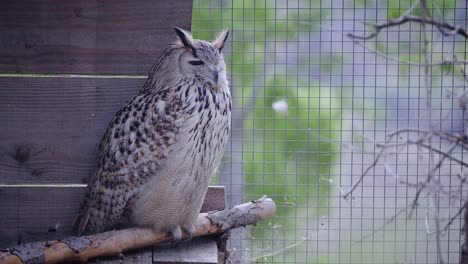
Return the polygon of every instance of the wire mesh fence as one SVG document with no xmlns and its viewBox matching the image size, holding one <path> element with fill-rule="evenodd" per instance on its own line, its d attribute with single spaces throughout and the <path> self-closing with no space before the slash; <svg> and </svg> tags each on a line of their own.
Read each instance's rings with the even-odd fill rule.
<svg viewBox="0 0 468 264">
<path fill-rule="evenodd" d="M 227 187 L 229 204 L 238 204 L 267 194 L 278 203 L 277 217 L 273 220 L 232 235 L 232 262 L 297 263 L 459 263 L 461 259 L 463 212 L 466 198 L 465 161 L 465 114 L 467 101 L 465 93 L 466 37 L 466 1 L 449 0 L 431 1 L 422 0 L 360 1 L 273 1 L 198 1 L 194 3 L 192 30 L 196 38 L 210 39 L 222 28 L 231 28 L 230 42 L 225 51 L 234 103 L 231 139 L 215 182 Z"/>
</svg>

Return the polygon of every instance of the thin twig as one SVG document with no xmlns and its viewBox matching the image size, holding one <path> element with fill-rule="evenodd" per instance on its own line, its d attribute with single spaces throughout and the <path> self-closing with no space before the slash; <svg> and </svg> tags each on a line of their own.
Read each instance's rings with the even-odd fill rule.
<svg viewBox="0 0 468 264">
<path fill-rule="evenodd" d="M 409 145 L 416 145 L 435 152 L 451 160 L 460 164 L 460 165 L 467 166 L 468 168 L 468 163 L 465 162 L 453 156 L 448 154 L 443 151 L 426 144 L 425 145 L 422 141 L 416 140 L 418 141 L 408 140 L 407 141 L 399 143 L 378 144 L 377 145 L 377 146 L 382 148 L 383 149 L 393 147 Z"/>
<path fill-rule="evenodd" d="M 354 44 L 355 44 L 364 48 L 370 52 L 374 53 L 379 56 L 386 59 L 400 63 L 408 65 L 421 67 L 428 66 L 441 66 L 453 64 L 456 65 L 468 65 L 468 61 L 466 60 L 444 60 L 427 64 L 409 61 L 396 57 L 389 55 L 385 53 L 369 47 L 366 45 L 357 40 L 353 39 L 352 39 Z"/>
<path fill-rule="evenodd" d="M 309 239 L 305 238 L 302 238 L 302 239 L 295 243 L 287 246 L 276 251 L 252 258 L 253 261 L 258 261 L 256 260 L 262 259 L 273 256 L 277 255 L 282 254 L 288 250 L 292 248 L 294 248 L 298 246 Z"/>
<path fill-rule="evenodd" d="M 385 227 L 396 220 L 401 214 L 405 212 L 409 209 L 409 205 L 408 205 L 403 208 L 402 208 L 390 218 L 387 220 L 386 220 L 384 224 L 378 228 L 373 230 L 372 232 L 362 237 L 361 238 L 358 242 L 362 242 L 368 238 L 368 237 L 372 236 L 378 232 L 382 231 Z"/>
<path fill-rule="evenodd" d="M 366 175 L 372 168 L 376 166 L 380 158 L 384 152 L 384 149 L 382 149 L 374 160 L 374 161 L 364 172 L 352 186 L 343 196 L 344 199 L 348 199 L 347 198 L 357 187 L 362 181 L 363 179 Z"/>
<path fill-rule="evenodd" d="M 376 146 L 381 148 L 377 156 L 374 160 L 372 164 L 367 167 L 365 171 L 361 174 L 357 181 L 353 183 L 352 187 L 345 193 L 343 194 L 343 198 L 347 199 L 350 194 L 359 186 L 363 179 L 372 168 L 376 166 L 384 152 L 391 147 L 395 147 L 409 145 L 416 145 L 424 148 L 430 151 L 436 152 L 438 154 L 442 155 L 442 161 L 447 158 L 464 166 L 468 166 L 468 163 L 455 157 L 450 154 L 459 144 L 459 141 L 456 141 L 450 148 L 449 152 L 445 152 L 429 145 L 423 143 L 423 140 L 415 140 L 417 141 L 410 140 L 406 140 L 408 141 L 397 143 L 384 143 L 386 144 L 377 143 Z M 389 139 L 387 142 L 391 140 L 394 136 L 405 131 L 422 132 L 427 132 L 426 130 L 410 129 L 403 129 L 398 131 L 398 133 L 394 132 L 394 133 L 389 134 Z M 439 168 L 441 164 L 435 167 L 435 171 Z"/>
<path fill-rule="evenodd" d="M 388 136 L 392 136 L 398 135 L 402 133 L 412 132 L 413 133 L 422 133 L 425 135 L 429 135 L 431 134 L 436 136 L 442 139 L 444 139 L 450 142 L 454 142 L 457 141 L 460 146 L 466 149 L 468 149 L 468 138 L 463 134 L 454 133 L 450 133 L 442 131 L 429 131 L 424 129 L 412 128 L 404 128 L 395 131 L 389 134 Z"/>
<path fill-rule="evenodd" d="M 463 211 L 468 205 L 468 200 L 465 200 L 464 204 L 459 209 L 456 214 L 452 217 L 451 218 L 444 227 L 444 228 L 439 231 L 444 231 L 448 230 L 449 226 L 460 216 Z"/>
<path fill-rule="evenodd" d="M 428 174 L 426 180 L 422 185 L 421 187 L 418 187 L 418 190 L 413 200 L 410 213 L 409 212 L 409 217 L 411 217 L 413 212 L 417 205 L 419 198 L 419 197 L 422 192 L 427 186 L 431 181 L 434 174 L 440 167 L 446 158 L 451 157 L 450 153 L 454 150 L 457 145 L 456 143 L 452 144 L 452 145 L 447 152 L 443 152 L 441 151 L 439 152 L 446 154 L 441 156 L 444 156 L 440 158 L 435 167 L 434 166 Z"/>
<path fill-rule="evenodd" d="M 403 16 L 411 15 L 412 11 L 417 7 L 420 2 L 419 0 L 416 0 L 409 9 L 406 10 L 403 14 Z"/>
<path fill-rule="evenodd" d="M 380 24 L 374 24 L 373 26 L 375 31 L 368 35 L 364 36 L 356 35 L 352 33 L 348 33 L 347 36 L 350 38 L 360 40 L 368 40 L 374 38 L 379 34 L 381 30 L 395 26 L 401 25 L 410 22 L 415 22 L 423 24 L 430 24 L 437 27 L 444 36 L 457 35 L 457 34 L 463 36 L 464 38 L 468 38 L 468 33 L 463 27 L 459 26 L 455 26 L 447 23 L 443 21 L 436 20 L 430 17 L 422 17 L 410 15 L 403 15 L 396 19 L 390 20 L 384 23 Z M 449 29 L 449 32 L 444 31 Z"/>
</svg>

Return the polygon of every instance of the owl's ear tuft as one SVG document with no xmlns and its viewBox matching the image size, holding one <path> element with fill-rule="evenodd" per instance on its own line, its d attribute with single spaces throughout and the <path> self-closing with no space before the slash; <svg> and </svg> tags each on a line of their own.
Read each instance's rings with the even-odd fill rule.
<svg viewBox="0 0 468 264">
<path fill-rule="evenodd" d="M 183 29 L 177 27 L 173 27 L 173 28 L 177 35 L 178 39 L 180 42 L 181 46 L 192 51 L 192 52 L 195 50 L 193 46 L 193 38 L 190 32 L 187 31 Z"/>
<path fill-rule="evenodd" d="M 221 52 L 224 47 L 224 46 L 229 34 L 229 29 L 225 29 L 220 33 L 219 34 L 213 42 L 213 45 Z"/>
</svg>

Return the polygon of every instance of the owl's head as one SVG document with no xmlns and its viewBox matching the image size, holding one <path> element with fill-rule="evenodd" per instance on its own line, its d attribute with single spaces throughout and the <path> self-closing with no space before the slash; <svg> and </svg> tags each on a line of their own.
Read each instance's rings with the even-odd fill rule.
<svg viewBox="0 0 468 264">
<path fill-rule="evenodd" d="M 214 41 L 210 42 L 201 40 L 193 39 L 191 33 L 180 28 L 174 27 L 178 40 L 174 45 L 181 50 L 178 61 L 179 71 L 184 77 L 193 78 L 202 82 L 210 84 L 214 89 L 223 86 L 227 86 L 226 70 L 226 66 L 223 58 L 222 51 L 229 33 L 229 30 L 223 30 Z"/>
</svg>

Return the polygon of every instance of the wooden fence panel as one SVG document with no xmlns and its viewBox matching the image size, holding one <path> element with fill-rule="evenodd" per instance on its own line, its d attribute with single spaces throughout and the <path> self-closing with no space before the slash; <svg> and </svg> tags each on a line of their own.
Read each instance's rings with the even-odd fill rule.
<svg viewBox="0 0 468 264">
<path fill-rule="evenodd" d="M 176 38 L 172 28 L 174 26 L 190 29 L 192 13 L 192 0 L 155 1 L 151 0 L 131 1 L 124 0 L 90 1 L 28 0 L 7 0 L 2 2 L 0 10 L 0 65 L 0 73 L 57 73 L 100 74 L 131 74 L 146 75 L 155 58 Z"/>
<path fill-rule="evenodd" d="M 71 234 L 71 227 L 80 205 L 80 201 L 84 194 L 84 187 L 66 187 L 62 188 L 54 187 L 0 187 L 0 212 L 2 212 L 0 219 L 0 248 L 12 245 L 18 243 L 29 242 L 31 238 L 36 237 L 43 239 L 54 239 L 67 236 Z"/>
<path fill-rule="evenodd" d="M 58 239 L 63 238 L 71 234 L 71 226 L 77 214 L 86 187 L 25 187 L 15 186 L 13 187 L 0 187 L 0 248 L 10 246 L 15 244 L 48 239 Z M 225 207 L 225 194 L 224 187 L 218 186 L 211 186 L 208 190 L 201 212 L 224 209 Z"/>
<path fill-rule="evenodd" d="M 142 87 L 145 79 L 127 78 L 28 78 L 0 77 L 0 156 L 0 183 L 83 183 L 94 170 L 96 162 L 97 146 L 108 124 L 118 109 Z"/>
<path fill-rule="evenodd" d="M 150 69 L 153 62 L 175 38 L 172 26 L 191 29 L 193 0 L 154 1 L 144 0 L 134 2 L 125 0 L 81 1 L 35 0 L 3 0 L 0 13 L 0 73 L 5 74 L 65 74 L 61 77 L 0 77 L 0 174 L 0 248 L 29 241 L 62 238 L 68 235 L 85 190 L 84 184 L 95 169 L 97 145 L 111 119 L 117 110 L 141 88 Z M 210 187 L 206 196 L 202 211 L 221 209 L 225 207 L 224 187 Z M 66 74 L 119 75 L 124 78 L 73 77 Z M 151 260 L 151 251 L 135 254 L 137 262 L 146 259 Z M 54 184 L 54 186 L 32 186 L 23 184 Z"/>
</svg>

